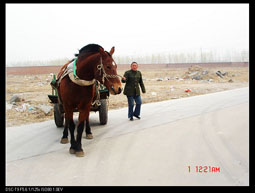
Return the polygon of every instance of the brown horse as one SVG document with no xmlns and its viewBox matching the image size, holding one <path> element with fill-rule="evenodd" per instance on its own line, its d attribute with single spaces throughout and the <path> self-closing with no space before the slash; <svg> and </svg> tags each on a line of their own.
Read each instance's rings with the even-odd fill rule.
<svg viewBox="0 0 255 193">
<path fill-rule="evenodd" d="M 91 103 L 93 99 L 95 91 L 95 87 L 93 83 L 96 80 L 105 85 L 112 95 L 120 94 L 122 90 L 119 75 L 117 75 L 117 66 L 112 57 L 114 50 L 114 46 L 109 52 L 105 51 L 102 47 L 96 44 L 90 44 L 80 49 L 76 62 L 76 78 L 73 72 L 74 79 L 89 84 L 81 85 L 76 82 L 71 80 L 70 76 L 66 76 L 62 79 L 58 88 L 59 97 L 64 109 L 65 115 L 65 122 L 63 136 L 61 142 L 63 143 L 68 142 L 68 127 L 70 132 L 71 138 L 71 146 L 69 152 L 79 157 L 83 157 L 84 155 L 81 142 L 85 119 L 87 121 L 86 125 L 88 124 Z M 73 119 L 73 113 L 75 109 L 78 109 L 79 114 L 78 121 L 77 133 L 76 140 L 74 135 L 75 125 Z M 91 131 L 89 126 L 86 126 L 86 130 L 86 135 L 92 135 Z"/>
</svg>

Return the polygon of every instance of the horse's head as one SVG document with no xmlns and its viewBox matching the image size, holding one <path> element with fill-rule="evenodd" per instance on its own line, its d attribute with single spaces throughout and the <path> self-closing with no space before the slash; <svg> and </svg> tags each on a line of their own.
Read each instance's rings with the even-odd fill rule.
<svg viewBox="0 0 255 193">
<path fill-rule="evenodd" d="M 100 63 L 96 68 L 96 74 L 95 78 L 99 81 L 106 86 L 106 87 L 110 92 L 112 95 L 120 94 L 122 90 L 121 80 L 120 82 L 119 76 L 117 73 L 117 66 L 115 62 L 112 57 L 112 56 L 114 52 L 114 48 L 113 46 L 109 53 L 105 51 L 104 50 L 103 48 L 99 48 L 100 58 Z"/>
</svg>

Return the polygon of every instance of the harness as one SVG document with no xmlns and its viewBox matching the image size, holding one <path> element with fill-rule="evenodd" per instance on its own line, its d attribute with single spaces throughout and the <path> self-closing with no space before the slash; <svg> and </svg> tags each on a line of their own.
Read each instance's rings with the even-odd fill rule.
<svg viewBox="0 0 255 193">
<path fill-rule="evenodd" d="M 63 78 L 67 75 L 68 75 L 71 81 L 80 86 L 89 86 L 93 85 L 96 81 L 96 79 L 88 80 L 86 80 L 80 79 L 76 73 L 76 64 L 77 58 L 75 58 L 73 62 L 68 65 L 65 69 L 63 69 L 64 71 L 60 77 L 56 80 L 57 82 L 57 88 Z M 123 77 L 120 75 L 110 75 L 106 73 L 102 62 L 102 57 L 100 57 L 100 63 L 101 64 L 97 65 L 97 70 L 100 76 L 102 75 L 102 79 L 103 85 L 106 78 L 109 82 L 109 79 L 107 78 L 114 78 Z M 115 64 L 116 65 L 115 61 L 113 61 Z"/>
<path fill-rule="evenodd" d="M 71 81 L 78 85 L 83 86 L 90 86 L 94 84 L 95 84 L 96 93 L 95 98 L 95 100 L 93 100 L 92 105 L 97 104 L 98 106 L 101 104 L 100 102 L 99 85 L 100 84 L 98 80 L 94 79 L 90 80 L 83 80 L 78 77 L 76 73 L 76 64 L 77 58 L 75 58 L 67 65 L 63 68 L 63 66 L 61 70 L 62 70 L 60 77 L 59 76 L 54 84 L 51 84 L 52 87 L 56 89 L 58 88 L 61 81 L 66 75 L 68 75 Z M 109 81 L 108 77 L 109 78 L 114 78 L 123 77 L 120 75 L 110 75 L 106 73 L 102 62 L 102 57 L 100 57 L 100 63 L 101 64 L 97 65 L 97 72 L 98 70 L 100 77 L 102 73 L 102 79 L 103 85 L 106 78 Z M 60 95 L 58 95 L 59 101 L 61 104 L 62 102 Z M 116 65 L 115 61 L 113 59 L 114 64 Z"/>
</svg>

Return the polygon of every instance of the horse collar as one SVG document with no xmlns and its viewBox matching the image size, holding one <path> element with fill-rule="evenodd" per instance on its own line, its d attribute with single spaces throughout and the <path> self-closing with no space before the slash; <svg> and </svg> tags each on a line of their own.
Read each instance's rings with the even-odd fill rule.
<svg viewBox="0 0 255 193">
<path fill-rule="evenodd" d="M 89 80 L 91 81 L 79 79 L 77 76 L 75 79 L 74 73 L 70 73 L 68 74 L 70 79 L 71 79 L 71 81 L 80 86 L 90 86 L 94 84 L 95 83 L 95 79 Z"/>
<path fill-rule="evenodd" d="M 72 72 L 68 74 L 70 79 L 76 84 L 82 86 L 89 86 L 94 84 L 95 83 L 95 79 L 89 80 L 90 81 L 86 80 L 83 80 L 78 77 L 76 73 L 76 63 L 77 59 L 76 57 L 73 63 L 73 72 Z"/>
</svg>

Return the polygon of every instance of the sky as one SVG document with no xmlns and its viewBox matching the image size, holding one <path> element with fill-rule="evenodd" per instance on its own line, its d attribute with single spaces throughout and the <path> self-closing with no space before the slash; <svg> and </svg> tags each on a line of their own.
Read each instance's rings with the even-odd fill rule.
<svg viewBox="0 0 255 193">
<path fill-rule="evenodd" d="M 190 52 L 203 49 L 222 51 L 227 50 L 249 50 L 249 4 L 6 4 L 6 65 L 13 63 L 25 61 L 52 60 L 60 58 L 65 58 L 72 59 L 79 49 L 88 44 L 93 43 L 101 45 L 104 49 L 108 51 L 115 45 L 115 56 L 138 55 L 150 55 L 156 53 L 183 52 Z"/>
</svg>

